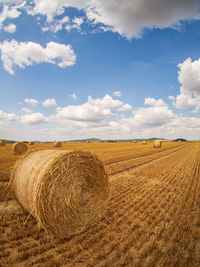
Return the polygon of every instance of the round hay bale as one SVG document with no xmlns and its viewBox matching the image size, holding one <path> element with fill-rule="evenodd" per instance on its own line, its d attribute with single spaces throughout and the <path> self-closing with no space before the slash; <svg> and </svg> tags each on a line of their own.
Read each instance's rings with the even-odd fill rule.
<svg viewBox="0 0 200 267">
<path fill-rule="evenodd" d="M 27 145 L 23 142 L 17 142 L 12 146 L 12 150 L 15 155 L 21 155 L 25 153 L 28 149 Z"/>
<path fill-rule="evenodd" d="M 156 148 L 161 148 L 162 146 L 162 141 L 160 140 L 155 140 L 154 143 L 153 147 Z"/>
<path fill-rule="evenodd" d="M 1 140 L 0 142 L 0 146 L 5 146 L 6 144 L 4 140 Z"/>
<path fill-rule="evenodd" d="M 99 221 L 103 216 L 105 212 L 109 194 L 108 183 L 108 178 L 103 163 L 99 160 L 97 156 L 89 152 L 81 151 L 66 151 L 50 150 L 46 149 L 28 153 L 16 163 L 11 175 L 10 185 L 19 202 L 29 213 L 33 215 L 42 227 L 51 235 L 61 239 L 75 235 L 87 229 Z"/>
<path fill-rule="evenodd" d="M 32 140 L 31 142 L 30 140 L 29 145 L 34 145 L 35 144 Z"/>
<path fill-rule="evenodd" d="M 55 147 L 62 147 L 62 143 L 59 141 L 55 141 L 54 144 Z"/>
<path fill-rule="evenodd" d="M 133 143 L 137 143 L 136 139 L 135 141 L 134 139 Z"/>
<path fill-rule="evenodd" d="M 143 141 L 142 144 L 145 145 L 147 144 L 147 141 Z"/>
</svg>

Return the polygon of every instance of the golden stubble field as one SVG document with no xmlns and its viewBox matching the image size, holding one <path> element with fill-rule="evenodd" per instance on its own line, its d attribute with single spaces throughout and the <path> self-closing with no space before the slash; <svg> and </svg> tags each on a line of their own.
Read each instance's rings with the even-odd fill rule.
<svg viewBox="0 0 200 267">
<path fill-rule="evenodd" d="M 86 231 L 70 239 L 58 240 L 50 238 L 43 230 L 38 228 L 35 219 L 19 207 L 13 205 L 12 197 L 8 189 L 8 184 L 11 168 L 19 157 L 12 154 L 11 145 L 0 147 L 0 248 L 0 266 L 128 266 L 200 266 L 200 143 L 196 142 L 180 143 L 165 142 L 161 149 L 153 149 L 153 142 L 146 145 L 129 143 L 66 143 L 60 148 L 53 148 L 53 144 L 41 144 L 29 145 L 29 150 L 48 149 L 70 150 L 79 149 L 96 153 L 102 160 L 109 175 L 110 187 L 110 197 L 107 214 L 98 224 Z"/>
</svg>

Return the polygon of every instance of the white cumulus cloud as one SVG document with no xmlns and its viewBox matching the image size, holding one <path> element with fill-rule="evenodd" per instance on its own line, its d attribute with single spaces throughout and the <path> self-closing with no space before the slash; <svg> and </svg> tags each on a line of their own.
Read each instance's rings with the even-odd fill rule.
<svg viewBox="0 0 200 267">
<path fill-rule="evenodd" d="M 82 17 L 75 17 L 72 21 L 72 23 L 67 24 L 65 27 L 66 30 L 69 31 L 72 29 L 77 29 L 79 31 L 81 30 L 81 26 L 84 22 L 84 18 Z"/>
<path fill-rule="evenodd" d="M 57 104 L 56 105 L 56 101 L 53 97 L 52 99 L 49 98 L 42 102 L 42 105 L 45 107 L 56 106 Z"/>
<path fill-rule="evenodd" d="M 30 113 L 32 112 L 31 109 L 27 108 L 23 108 L 22 107 L 21 112 Z"/>
<path fill-rule="evenodd" d="M 123 106 L 118 109 L 119 112 L 131 110 L 132 108 L 132 106 L 128 104 L 124 104 Z"/>
<path fill-rule="evenodd" d="M 27 1 L 21 0 L 0 0 L 0 7 L 2 7 L 0 14 L 0 29 L 2 29 L 4 22 L 8 19 L 14 19 L 18 18 L 21 14 L 21 11 L 18 10 L 21 9 L 25 6 L 26 2 Z"/>
<path fill-rule="evenodd" d="M 24 102 L 33 106 L 35 106 L 39 103 L 36 99 L 30 98 L 26 98 L 25 97 Z"/>
<path fill-rule="evenodd" d="M 173 96 L 170 96 L 171 99 L 176 107 L 184 109 L 188 108 L 195 107 L 194 112 L 198 112 L 199 109 L 200 111 L 200 59 L 192 61 L 191 57 L 186 59 L 186 60 L 178 65 L 179 69 L 178 75 L 178 79 L 181 85 L 180 88 L 180 94 L 176 96 L 173 100 Z"/>
<path fill-rule="evenodd" d="M 77 99 L 77 97 L 76 93 L 72 93 L 74 94 L 70 94 L 69 96 L 74 99 Z"/>
<path fill-rule="evenodd" d="M 120 91 L 117 91 L 113 92 L 113 95 L 117 97 L 120 97 L 121 96 L 121 92 Z"/>
<path fill-rule="evenodd" d="M 55 16 L 63 14 L 65 8 L 73 7 L 84 11 L 89 22 L 98 26 L 104 30 L 107 30 L 119 33 L 121 35 L 126 36 L 129 40 L 133 37 L 141 37 L 144 29 L 163 28 L 171 27 L 178 28 L 183 20 L 195 19 L 199 19 L 199 0 L 147 0 L 105 0 L 84 0 L 86 1 L 78 0 L 59 0 L 55 1 L 49 0 L 33 0 L 34 5 L 29 10 L 29 14 L 35 15 L 39 14 L 47 16 L 47 21 L 52 21 Z"/>
<path fill-rule="evenodd" d="M 161 99 L 155 100 L 157 99 L 151 98 L 145 98 L 145 100 L 144 105 L 148 105 L 154 107 L 165 107 L 167 106 L 165 102 Z"/>
<path fill-rule="evenodd" d="M 66 120 L 62 120 L 61 116 L 56 117 L 56 122 L 60 123 L 62 131 L 62 135 L 66 134 L 73 139 L 75 134 L 77 139 L 78 138 L 96 137 L 108 139 L 127 138 L 143 138 L 156 137 L 172 138 L 174 139 L 178 137 L 189 138 L 194 138 L 199 136 L 200 132 L 200 118 L 190 117 L 186 117 L 179 115 L 174 114 L 173 112 L 162 99 L 153 99 L 152 97 L 151 101 L 145 101 L 152 104 L 148 107 L 141 107 L 133 110 L 132 115 L 128 117 L 120 118 L 120 116 L 112 117 L 116 120 L 101 120 L 99 121 L 94 119 L 89 121 L 84 120 L 72 120 L 68 119 Z M 116 109 L 111 110 L 113 113 L 119 111 Z M 76 112 L 75 108 L 73 111 Z"/>
<path fill-rule="evenodd" d="M 0 111 L 0 121 L 13 121 L 17 120 L 17 116 L 16 115 L 12 113 L 13 114 L 6 113 L 1 110 Z"/>
<path fill-rule="evenodd" d="M 107 95 L 105 97 L 97 99 L 93 99 L 89 96 L 87 102 L 81 105 L 61 107 L 57 108 L 55 113 L 48 117 L 39 112 L 35 113 L 27 112 L 20 117 L 20 125 L 13 122 L 9 122 L 9 120 L 17 121 L 18 117 L 14 114 L 10 114 L 0 111 L 0 127 L 1 135 L 9 137 L 11 139 L 24 140 L 25 135 L 27 139 L 52 140 L 58 139 L 65 140 L 93 137 L 97 137 L 106 139 L 129 138 L 142 138 L 157 137 L 170 138 L 174 139 L 180 137 L 191 139 L 199 139 L 200 131 L 200 118 L 192 116 L 186 116 L 175 114 L 173 112 L 162 99 L 146 98 L 144 102 L 145 106 L 134 109 L 130 116 L 120 117 L 119 109 L 126 105 L 122 101 L 114 100 L 111 96 Z M 47 123 L 46 128 L 42 124 Z M 34 125 L 34 127 L 29 127 L 29 125 Z M 119 116 L 112 116 L 118 114 Z"/>
<path fill-rule="evenodd" d="M 4 26 L 4 31 L 11 33 L 14 33 L 16 30 L 16 25 L 14 24 L 10 24 L 6 26 Z"/>
<path fill-rule="evenodd" d="M 42 31 L 50 31 L 50 30 L 54 32 L 57 32 L 63 29 L 63 26 L 67 24 L 67 22 L 68 24 L 70 20 L 68 16 L 66 16 L 61 19 L 54 19 L 53 21 L 49 22 L 46 23 L 44 27 L 42 27 Z"/>
<path fill-rule="evenodd" d="M 25 124 L 38 124 L 47 123 L 49 121 L 47 117 L 41 113 L 37 112 L 39 113 L 34 113 L 23 115 L 21 117 L 21 122 Z"/>
<path fill-rule="evenodd" d="M 93 100 L 91 96 L 88 97 L 88 101 L 84 104 L 75 106 L 71 105 L 62 108 L 60 107 L 57 108 L 57 114 L 56 116 L 61 119 L 73 120 L 83 122 L 94 122 L 96 123 L 104 121 L 112 115 L 113 115 L 112 110 L 116 110 L 122 106 L 123 106 L 123 102 L 122 102 L 118 100 L 114 100 L 110 95 L 106 95 L 104 98 L 100 99 L 94 99 Z"/>
<path fill-rule="evenodd" d="M 14 74 L 14 67 L 17 66 L 20 68 L 26 68 L 24 67 L 45 62 L 53 64 L 57 64 L 59 67 L 63 68 L 74 65 L 76 60 L 76 56 L 71 46 L 72 45 L 66 45 L 53 42 L 46 43 L 46 48 L 44 48 L 39 44 L 32 42 L 17 42 L 15 39 L 10 41 L 5 41 L 2 43 L 0 43 L 1 57 L 4 67 L 10 74 Z"/>
<path fill-rule="evenodd" d="M 167 105 L 165 106 L 155 106 L 147 108 L 138 108 L 138 109 L 133 111 L 133 124 L 138 125 L 141 127 L 147 127 L 145 128 L 152 127 L 156 127 L 164 125 L 168 123 L 173 120 L 175 116 L 171 110 L 169 109 Z"/>
</svg>

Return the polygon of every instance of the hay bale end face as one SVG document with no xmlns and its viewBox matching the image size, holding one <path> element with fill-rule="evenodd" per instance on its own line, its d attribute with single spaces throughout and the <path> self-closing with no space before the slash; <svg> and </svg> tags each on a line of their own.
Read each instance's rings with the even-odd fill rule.
<svg viewBox="0 0 200 267">
<path fill-rule="evenodd" d="M 23 142 L 17 142 L 12 146 L 12 150 L 15 155 L 21 155 L 25 153 L 25 151 L 26 153 L 28 149 L 27 145 Z"/>
<path fill-rule="evenodd" d="M 97 156 L 89 152 L 81 151 L 76 151 L 40 150 L 39 151 L 31 152 L 17 162 L 13 170 L 10 181 L 10 185 L 16 196 L 20 204 L 31 214 L 36 218 L 39 223 L 49 234 L 58 238 L 66 238 L 82 232 L 95 224 L 102 218 L 105 212 L 109 194 L 108 183 L 108 178 L 104 168 L 103 163 L 99 160 Z"/>
<path fill-rule="evenodd" d="M 62 147 L 62 143 L 59 141 L 55 141 L 54 143 L 54 147 Z"/>
<path fill-rule="evenodd" d="M 160 140 L 155 140 L 154 143 L 153 147 L 156 148 L 161 148 L 162 146 L 162 141 Z"/>
<path fill-rule="evenodd" d="M 5 146 L 6 144 L 4 140 L 1 140 L 0 142 L 0 146 Z"/>
</svg>

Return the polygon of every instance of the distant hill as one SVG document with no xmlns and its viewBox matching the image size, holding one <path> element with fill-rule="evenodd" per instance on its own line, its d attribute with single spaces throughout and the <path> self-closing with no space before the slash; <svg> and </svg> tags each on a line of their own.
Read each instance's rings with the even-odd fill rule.
<svg viewBox="0 0 200 267">
<path fill-rule="evenodd" d="M 136 141 L 140 142 L 145 141 L 151 141 L 158 140 L 162 139 L 160 140 L 165 140 L 164 138 L 160 138 L 152 137 L 154 138 L 142 139 L 105 139 L 105 140 L 97 138 L 89 138 L 85 139 L 73 140 L 67 141 L 70 142 L 119 142 L 117 141 L 124 142 L 129 142 Z"/>
<path fill-rule="evenodd" d="M 101 142 L 102 140 L 103 139 L 93 138 L 86 138 L 88 139 L 84 139 L 72 140 L 66 142 Z"/>
<path fill-rule="evenodd" d="M 183 142 L 187 142 L 187 140 L 182 138 L 178 138 L 172 141 L 175 142 L 179 142 L 179 141 Z"/>
</svg>

